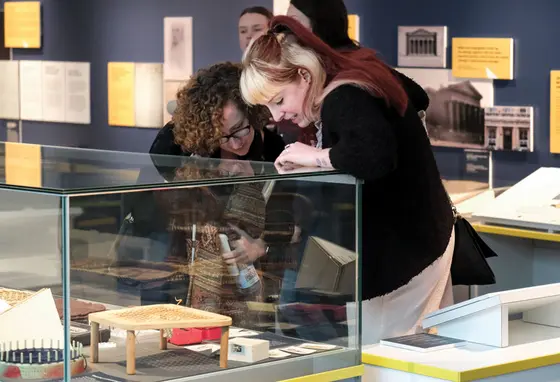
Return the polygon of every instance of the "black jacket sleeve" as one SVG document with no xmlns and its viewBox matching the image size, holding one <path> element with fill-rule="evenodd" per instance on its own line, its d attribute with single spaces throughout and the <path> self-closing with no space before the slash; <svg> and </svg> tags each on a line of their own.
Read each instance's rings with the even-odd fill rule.
<svg viewBox="0 0 560 382">
<path fill-rule="evenodd" d="M 368 180 L 378 179 L 393 171 L 397 165 L 397 139 L 392 125 L 387 116 L 389 112 L 382 100 L 376 98 L 366 91 L 352 85 L 343 85 L 332 91 L 325 99 L 321 109 L 323 142 L 327 142 L 327 146 L 323 145 L 323 149 L 329 147 L 331 142 L 330 159 L 333 167 L 361 179 Z"/>
<path fill-rule="evenodd" d="M 397 70 L 393 70 L 393 71 L 401 82 L 406 93 L 407 93 L 408 97 L 414 108 L 417 112 L 422 111 L 426 111 L 428 107 L 430 102 L 429 97 L 425 91 L 420 85 L 410 78 Z"/>
</svg>

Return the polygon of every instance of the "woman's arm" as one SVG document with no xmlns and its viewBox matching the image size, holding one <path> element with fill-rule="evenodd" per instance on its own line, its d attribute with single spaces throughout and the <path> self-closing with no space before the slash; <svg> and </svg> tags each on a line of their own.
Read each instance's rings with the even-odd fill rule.
<svg viewBox="0 0 560 382">
<path fill-rule="evenodd" d="M 379 178 L 393 171 L 397 165 L 397 140 L 394 130 L 395 128 L 387 118 L 385 107 L 382 100 L 377 99 L 364 90 L 352 85 L 343 85 L 334 90 L 325 98 L 321 112 L 323 131 L 323 139 L 327 146 L 332 142 L 330 150 L 322 150 L 318 160 L 329 160 L 334 168 L 341 170 L 361 179 L 374 179 Z"/>
</svg>

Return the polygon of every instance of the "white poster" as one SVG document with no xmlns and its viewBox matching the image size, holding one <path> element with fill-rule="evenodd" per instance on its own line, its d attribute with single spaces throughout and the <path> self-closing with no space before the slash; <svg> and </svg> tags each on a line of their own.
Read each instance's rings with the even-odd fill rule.
<svg viewBox="0 0 560 382">
<path fill-rule="evenodd" d="M 164 17 L 164 80 L 170 80 L 183 81 L 188 79 L 192 75 L 193 69 L 193 21 L 192 17 Z"/>
<path fill-rule="evenodd" d="M 4 61 L 0 61 L 0 119 L 20 119 L 19 98 L 19 61 Z"/>
<path fill-rule="evenodd" d="M 50 122 L 65 122 L 65 101 L 64 97 L 65 87 L 65 67 L 64 62 L 50 61 L 42 61 L 42 86 L 43 98 L 42 100 L 43 116 L 42 120 Z"/>
<path fill-rule="evenodd" d="M 65 62 L 65 122 L 70 123 L 87 124 L 91 123 L 90 79 L 90 63 L 84 62 Z"/>
<path fill-rule="evenodd" d="M 135 118 L 137 127 L 158 128 L 162 128 L 163 110 L 162 104 L 163 102 L 163 65 L 159 63 L 136 63 L 135 68 Z"/>
<path fill-rule="evenodd" d="M 170 121 L 172 116 L 170 112 L 175 109 L 175 104 L 177 92 L 185 83 L 180 81 L 165 81 L 163 88 L 163 123 L 165 125 Z"/>
<path fill-rule="evenodd" d="M 43 117 L 42 72 L 42 61 L 20 61 L 20 107 L 21 113 L 20 118 L 23 120 L 34 120 L 41 121 Z"/>
<path fill-rule="evenodd" d="M 286 15 L 287 13 L 288 8 L 290 4 L 290 0 L 274 0 L 273 3 L 273 13 L 275 16 L 280 15 Z"/>
</svg>

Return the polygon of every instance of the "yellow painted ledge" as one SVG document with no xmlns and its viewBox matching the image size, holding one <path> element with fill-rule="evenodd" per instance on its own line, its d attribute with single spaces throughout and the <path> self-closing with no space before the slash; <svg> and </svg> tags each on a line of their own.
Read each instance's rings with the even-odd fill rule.
<svg viewBox="0 0 560 382">
<path fill-rule="evenodd" d="M 358 365 L 356 366 L 324 372 L 306 376 L 300 377 L 284 380 L 278 382 L 325 382 L 338 381 L 351 378 L 359 377 L 363 376 L 364 372 L 364 365 Z"/>
<path fill-rule="evenodd" d="M 453 382 L 464 382 L 475 381 L 481 379 L 495 377 L 507 374 L 515 373 L 547 366 L 554 365 L 560 363 L 560 353 L 551 355 L 523 360 L 464 371 L 455 371 L 417 363 L 399 360 L 368 354 L 362 354 L 362 362 L 365 364 L 397 370 L 429 377 L 442 379 Z"/>
<path fill-rule="evenodd" d="M 514 228 L 473 223 L 472 225 L 475 230 L 480 233 L 484 233 L 498 235 L 515 237 L 545 241 L 560 242 L 560 234 L 554 233 L 550 233 L 524 229 Z"/>
</svg>

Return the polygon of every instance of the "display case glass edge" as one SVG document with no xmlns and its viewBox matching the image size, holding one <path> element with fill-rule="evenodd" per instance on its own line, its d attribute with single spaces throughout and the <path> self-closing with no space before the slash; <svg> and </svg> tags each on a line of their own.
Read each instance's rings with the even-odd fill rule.
<svg viewBox="0 0 560 382">
<path fill-rule="evenodd" d="M 33 145 L 12 146 L 6 154 L 5 143 L 0 143 L 0 156 L 4 171 L 0 185 L 0 213 L 13 228 L 4 232 L 0 244 L 7 246 L 0 256 L 0 301 L 2 287 L 33 293 L 41 288 L 50 288 L 57 304 L 64 334 L 64 369 L 67 376 L 76 375 L 76 359 L 83 356 L 91 370 L 124 379 L 131 373 L 150 373 L 148 380 L 187 380 L 231 381 L 232 377 L 242 379 L 249 375 L 260 381 L 276 381 L 304 377 L 312 370 L 317 374 L 361 365 L 360 335 L 361 211 L 361 182 L 347 175 L 332 171 L 302 170 L 281 174 L 271 164 L 258 162 L 222 161 L 174 157 L 164 158 L 176 166 L 157 168 L 151 155 Z M 220 369 L 217 356 L 184 348 L 193 344 L 175 345 L 174 332 L 139 330 L 132 333 L 112 328 L 110 341 L 118 344 L 115 348 L 82 346 L 76 340 L 75 331 L 85 330 L 80 325 L 88 322 L 88 312 L 148 305 L 181 304 L 192 291 L 185 289 L 192 284 L 205 294 L 204 284 L 191 283 L 191 278 L 201 277 L 186 257 L 178 262 L 167 249 L 177 244 L 169 238 L 177 227 L 182 236 L 179 252 L 190 257 L 190 233 L 210 229 L 207 221 L 195 223 L 196 229 L 166 221 L 154 229 L 149 225 L 187 211 L 192 201 L 206 201 L 215 196 L 231 221 L 250 235 L 251 240 L 264 238 L 267 248 L 266 255 L 281 259 L 278 264 L 261 260 L 256 268 L 262 283 L 263 311 L 246 311 L 247 321 L 235 319 L 229 334 L 252 330 L 258 334 L 253 339 L 268 341 L 275 356 L 246 366 L 230 361 L 227 370 Z M 337 253 L 345 248 L 355 252 L 350 294 L 341 293 L 350 285 L 336 285 L 335 290 L 297 289 L 286 271 L 295 267 L 297 278 L 320 270 L 326 279 L 349 263 L 329 263 L 308 245 L 310 236 L 329 242 L 327 257 L 337 259 Z M 244 207 L 236 204 L 255 197 L 252 187 L 273 182 L 273 192 L 265 200 L 264 210 L 257 206 Z M 183 372 L 164 369 L 178 358 L 198 359 L 206 371 L 195 374 L 193 366 Z M 131 201 L 135 208 L 133 223 L 147 224 L 131 234 L 125 229 Z M 137 344 L 133 368 L 125 351 L 128 334 Z M 55 269 L 52 278 L 39 281 L 38 275 L 48 269 Z M 212 213 L 212 207 L 204 206 L 194 212 Z M 286 232 L 298 239 L 286 245 Z M 293 245 L 294 256 L 280 248 Z M 2 269 L 11 272 L 12 277 L 2 277 Z M 202 243 L 203 236 L 194 236 L 194 243 Z M 260 237 L 255 226 L 265 229 Z M 239 195 L 231 192 L 246 187 Z M 95 353 L 100 363 L 91 361 Z"/>
</svg>

